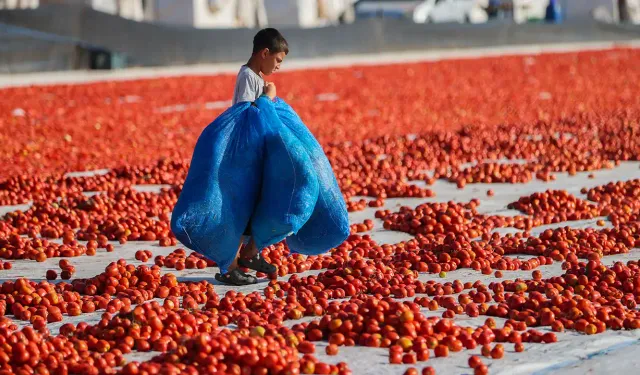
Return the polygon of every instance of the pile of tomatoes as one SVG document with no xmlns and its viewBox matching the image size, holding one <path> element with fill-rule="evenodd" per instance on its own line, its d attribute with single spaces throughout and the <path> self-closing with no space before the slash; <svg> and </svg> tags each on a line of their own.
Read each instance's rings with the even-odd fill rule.
<svg viewBox="0 0 640 375">
<path fill-rule="evenodd" d="M 182 373 L 273 374 L 351 374 L 348 362 L 323 363 L 315 354 L 318 342 L 327 341 L 325 354 L 339 357 L 344 346 L 386 348 L 390 364 L 422 365 L 422 375 L 435 373 L 428 362 L 479 346 L 485 358 L 502 359 L 507 346 L 521 353 L 527 345 L 556 342 L 565 329 L 591 335 L 608 330 L 640 329 L 640 266 L 637 261 L 607 263 L 607 256 L 627 253 L 640 246 L 640 178 L 582 189 L 583 198 L 561 190 L 539 191 L 508 204 L 521 213 L 513 216 L 479 214 L 480 200 L 435 203 L 433 185 L 439 181 L 461 190 L 478 183 L 522 184 L 534 180 L 551 181 L 559 175 L 615 168 L 622 162 L 640 159 L 640 51 L 620 49 L 606 51 L 344 68 L 283 73 L 275 78 L 278 87 L 323 145 L 351 211 L 376 211 L 362 223 L 352 223 L 352 234 L 344 243 L 321 256 L 292 256 L 284 242 L 263 250 L 264 257 L 279 270 L 252 291 L 219 293 L 209 281 L 180 280 L 181 270 L 212 268 L 216 264 L 198 254 L 183 250 L 170 229 L 170 213 L 179 195 L 198 133 L 222 111 L 209 103 L 227 101 L 233 86 L 233 76 L 187 77 L 4 89 L 0 106 L 0 205 L 30 204 L 27 209 L 11 211 L 0 219 L 0 275 L 15 263 L 60 258 L 59 269 L 34 269 L 33 275 L 0 284 L 0 374 L 175 374 Z M 98 255 L 112 251 L 125 258 L 105 264 L 103 272 L 90 278 L 77 278 L 73 258 Z M 392 244 L 377 243 L 369 233 L 378 222 L 382 229 L 410 233 L 410 240 Z M 599 228 L 576 229 L 565 226 L 531 235 L 533 228 L 548 224 L 599 218 Z M 167 257 L 148 250 L 122 254 L 128 241 L 147 241 L 150 246 L 174 247 Z M 98 323 L 65 323 L 53 330 L 50 324 L 84 314 L 101 315 Z M 428 203 L 397 208 L 384 206 L 389 198 L 422 198 Z M 476 282 L 456 280 L 446 273 L 465 268 L 478 273 Z M 467 362 L 476 374 L 485 374 L 491 369 L 475 354 Z M 131 352 L 158 352 L 147 362 L 126 361 Z M 468 326 L 455 321 L 457 316 L 486 317 L 482 325 Z M 545 278 L 539 269 L 561 263 L 561 273 Z M 75 177 L 67 172 L 107 168 L 105 173 Z M 136 190 L 135 185 L 163 185 L 158 194 Z M 531 278 L 510 280 L 508 271 L 531 271 Z M 517 234 L 499 235 L 497 228 L 517 228 Z M 318 101 L 318 95 L 332 93 L 336 101 Z M 435 274 L 443 278 L 424 281 L 423 274 Z M 412 366 L 405 373 L 420 373 Z"/>
</svg>

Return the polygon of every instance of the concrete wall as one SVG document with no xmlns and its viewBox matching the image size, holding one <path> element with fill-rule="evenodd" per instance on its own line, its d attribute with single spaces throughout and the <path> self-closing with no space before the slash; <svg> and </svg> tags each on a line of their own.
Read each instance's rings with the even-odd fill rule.
<svg viewBox="0 0 640 375">
<path fill-rule="evenodd" d="M 595 8 L 599 6 L 603 6 L 607 7 L 612 12 L 613 4 L 611 0 L 581 0 L 577 1 L 573 0 L 566 0 L 563 4 L 564 9 L 566 13 L 567 19 L 574 20 L 586 20 L 591 19 L 591 11 Z"/>
<path fill-rule="evenodd" d="M 89 69 L 89 47 L 72 39 L 36 32 L 26 29 L 0 23 L 0 74 L 79 69 Z"/>
<path fill-rule="evenodd" d="M 445 24 L 415 24 L 401 20 L 371 19 L 351 24 L 313 29 L 281 29 L 291 47 L 290 58 L 303 57 L 332 56 L 349 54 L 456 48 L 479 47 L 595 41 L 622 41 L 640 38 L 640 27 L 586 22 L 555 24 L 525 24 L 493 23 L 477 25 Z M 126 55 L 131 65 L 144 66 L 157 66 L 208 63 L 237 62 L 248 59 L 255 29 L 231 29 L 209 30 L 166 26 L 131 21 L 82 7 L 50 6 L 31 10 L 0 11 L 0 22 L 70 37 Z"/>
</svg>

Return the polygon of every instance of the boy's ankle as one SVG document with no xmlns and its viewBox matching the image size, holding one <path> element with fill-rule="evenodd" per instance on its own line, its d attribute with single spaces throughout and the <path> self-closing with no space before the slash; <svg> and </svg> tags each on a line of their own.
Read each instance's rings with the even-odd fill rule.
<svg viewBox="0 0 640 375">
<path fill-rule="evenodd" d="M 240 254 L 240 258 L 245 259 L 250 259 L 254 258 L 259 254 L 256 252 L 252 252 L 250 253 L 242 253 Z"/>
</svg>

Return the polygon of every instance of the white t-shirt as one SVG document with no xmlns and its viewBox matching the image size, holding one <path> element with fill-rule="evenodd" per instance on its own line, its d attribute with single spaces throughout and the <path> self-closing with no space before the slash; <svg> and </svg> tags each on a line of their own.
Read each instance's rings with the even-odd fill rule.
<svg viewBox="0 0 640 375">
<path fill-rule="evenodd" d="M 263 93 L 265 82 L 263 78 L 244 64 L 240 69 L 236 79 L 236 83 L 232 103 L 234 105 L 240 102 L 254 102 Z"/>
</svg>

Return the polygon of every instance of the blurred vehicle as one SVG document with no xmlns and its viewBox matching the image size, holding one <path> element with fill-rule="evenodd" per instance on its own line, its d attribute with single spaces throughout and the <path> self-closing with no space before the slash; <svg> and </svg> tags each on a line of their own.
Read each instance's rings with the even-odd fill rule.
<svg viewBox="0 0 640 375">
<path fill-rule="evenodd" d="M 625 23 L 640 24 L 640 0 L 612 0 L 613 4 L 613 19 L 617 22 Z"/>
<path fill-rule="evenodd" d="M 414 12 L 413 17 L 414 22 L 419 23 L 437 23 L 448 22 L 471 23 L 483 23 L 488 21 L 488 15 L 486 11 L 489 4 L 489 0 L 430 0 L 424 2 L 418 6 Z"/>
<path fill-rule="evenodd" d="M 412 1 L 400 0 L 361 0 L 356 3 L 355 8 L 356 18 L 360 19 L 363 18 L 413 18 L 413 13 L 419 5 L 425 2 L 424 0 L 416 0 Z"/>
<path fill-rule="evenodd" d="M 355 21 L 355 4 L 357 0 L 318 0 L 319 12 L 319 18 L 325 20 L 331 24 L 340 24 L 351 23 Z"/>
<path fill-rule="evenodd" d="M 356 18 L 363 18 L 379 17 L 396 18 L 407 18 L 412 20 L 416 23 L 441 23 L 445 22 L 476 23 L 482 23 L 487 22 L 488 18 L 486 10 L 488 6 L 489 0 L 425 0 L 419 1 L 377 0 L 361 0 L 356 5 Z"/>
<path fill-rule="evenodd" d="M 327 26 L 353 22 L 355 18 L 354 5 L 357 0 L 263 0 L 266 11 L 269 26 L 276 27 L 300 27 L 305 28 Z"/>
<path fill-rule="evenodd" d="M 235 28 L 242 27 L 253 28 L 264 27 L 267 23 L 263 0 L 145 0 L 146 13 L 149 21 L 175 25 L 190 26 L 198 28 Z"/>
<path fill-rule="evenodd" d="M 546 15 L 547 7 L 549 4 L 549 0 L 513 0 L 513 16 L 514 22 L 519 23 L 523 23 L 527 22 L 534 21 L 544 20 Z"/>
</svg>

